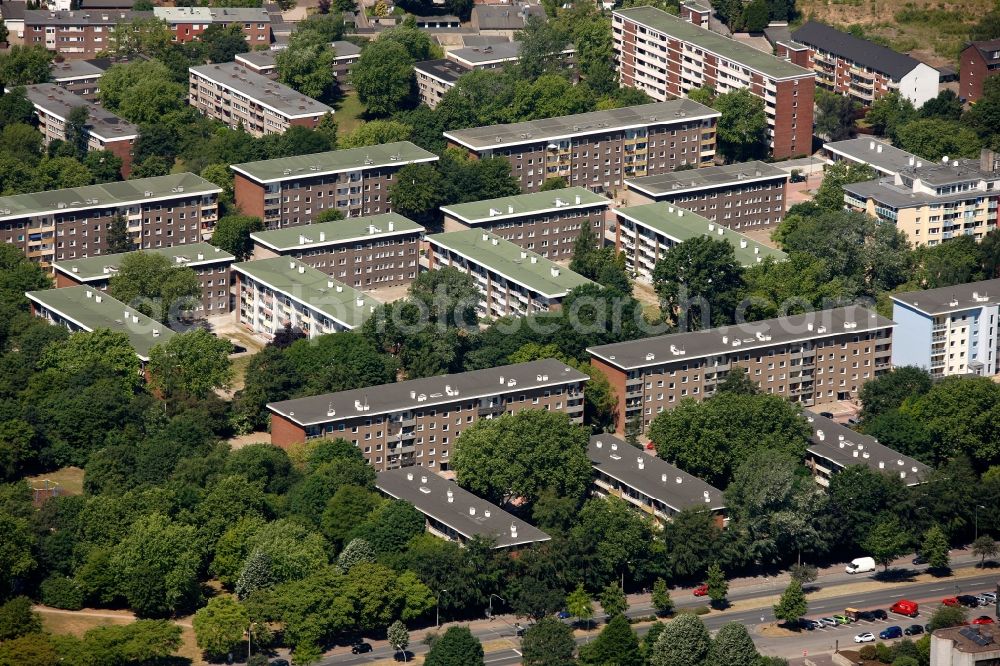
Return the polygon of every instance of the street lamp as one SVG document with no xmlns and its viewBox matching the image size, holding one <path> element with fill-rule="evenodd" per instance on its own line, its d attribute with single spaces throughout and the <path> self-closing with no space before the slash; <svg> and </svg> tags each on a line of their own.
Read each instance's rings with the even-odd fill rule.
<svg viewBox="0 0 1000 666">
<path fill-rule="evenodd" d="M 621 589 L 624 594 L 624 583 L 625 573 L 627 569 L 631 564 L 631 560 L 626 560 L 626 564 L 623 568 L 621 574 Z"/>
<path fill-rule="evenodd" d="M 976 505 L 974 510 L 975 520 L 975 540 L 978 540 L 978 509 L 985 509 L 986 507 L 982 505 Z"/>
<path fill-rule="evenodd" d="M 248 637 L 248 652 L 247 656 L 248 662 L 251 655 L 251 647 L 252 629 L 256 622 L 251 621 L 247 631 Z"/>
<path fill-rule="evenodd" d="M 441 625 L 440 620 L 440 599 L 442 594 L 448 590 L 442 589 L 437 593 L 436 604 L 436 625 L 439 629 Z"/>
<path fill-rule="evenodd" d="M 501 601 L 501 602 L 506 603 L 505 599 L 504 599 L 498 595 L 490 593 L 489 598 L 489 609 L 488 613 L 491 621 L 493 620 L 492 605 L 492 599 L 495 597 Z"/>
</svg>

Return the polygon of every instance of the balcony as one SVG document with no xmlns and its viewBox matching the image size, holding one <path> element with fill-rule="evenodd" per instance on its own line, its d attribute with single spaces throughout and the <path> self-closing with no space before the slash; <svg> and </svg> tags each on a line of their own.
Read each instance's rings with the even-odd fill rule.
<svg viewBox="0 0 1000 666">
<path fill-rule="evenodd" d="M 503 414 L 506 410 L 505 405 L 499 404 L 497 405 L 481 406 L 477 409 L 478 416 L 483 417 L 493 415 L 498 415 Z"/>
</svg>

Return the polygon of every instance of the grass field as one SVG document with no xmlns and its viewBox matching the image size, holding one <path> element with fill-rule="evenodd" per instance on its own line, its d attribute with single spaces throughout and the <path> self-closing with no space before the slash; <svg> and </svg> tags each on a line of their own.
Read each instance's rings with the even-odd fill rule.
<svg viewBox="0 0 1000 666">
<path fill-rule="evenodd" d="M 341 137 L 351 133 L 358 127 L 364 123 L 362 116 L 365 111 L 365 107 L 358 99 L 356 92 L 351 91 L 334 105 L 335 112 L 334 116 L 338 124 L 338 132 Z"/>
<path fill-rule="evenodd" d="M 75 495 L 80 495 L 83 491 L 83 483 L 84 473 L 83 469 L 76 467 L 66 467 L 61 469 L 27 478 L 33 488 L 38 488 L 42 487 L 45 480 L 57 483 L 61 487 L 64 494 Z"/>
</svg>

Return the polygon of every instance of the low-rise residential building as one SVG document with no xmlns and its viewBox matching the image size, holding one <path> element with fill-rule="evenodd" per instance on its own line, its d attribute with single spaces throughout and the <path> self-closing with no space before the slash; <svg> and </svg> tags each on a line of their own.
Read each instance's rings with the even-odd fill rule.
<svg viewBox="0 0 1000 666">
<path fill-rule="evenodd" d="M 588 348 L 593 365 L 607 376 L 617 397 L 617 426 L 619 435 L 631 419 L 641 418 L 643 429 L 661 412 L 674 407 L 684 398 L 701 400 L 711 397 L 733 367 L 742 367 L 763 392 L 778 395 L 807 406 L 856 398 L 861 387 L 866 381 L 889 370 L 891 366 L 893 322 L 860 306 L 848 306 L 749 323 L 641 339 Z"/>
<path fill-rule="evenodd" d="M 895 367 L 914 366 L 928 370 L 934 378 L 958 375 L 994 376 L 1000 372 L 998 361 L 1000 354 L 1000 280 L 995 279 L 934 289 L 892 294 L 893 318 L 907 335 L 898 337 L 893 349 L 893 363 Z"/>
<path fill-rule="evenodd" d="M 695 170 L 684 170 L 625 180 L 626 198 L 630 206 L 659 202 L 671 203 L 733 229 L 767 228 L 775 226 L 783 220 L 786 202 L 786 189 L 789 178 L 788 172 L 760 161 L 706 167 Z"/>
<path fill-rule="evenodd" d="M 986 41 L 971 41 L 962 52 L 959 58 L 960 85 L 959 96 L 970 103 L 974 103 L 982 97 L 985 80 L 1000 73 L 1000 38 Z"/>
<path fill-rule="evenodd" d="M 860 465 L 881 473 L 896 476 L 907 486 L 917 485 L 925 481 L 931 470 L 927 465 L 909 456 L 901 454 L 882 444 L 875 438 L 853 430 L 844 425 L 810 410 L 805 410 L 804 414 L 813 432 L 806 453 L 806 465 L 813 474 L 815 482 L 827 488 L 833 475 L 851 466 Z"/>
<path fill-rule="evenodd" d="M 91 102 L 98 101 L 100 90 L 99 82 L 105 71 L 113 63 L 108 59 L 97 59 L 85 60 L 73 59 L 60 62 L 53 62 L 51 66 L 51 82 L 84 99 Z"/>
<path fill-rule="evenodd" d="M 894 176 L 844 185 L 844 201 L 847 206 L 884 222 L 890 223 L 903 232 L 914 246 L 934 246 L 957 236 L 972 236 L 978 241 L 997 226 L 998 206 L 1000 199 L 1000 171 L 996 171 L 994 152 L 985 149 L 980 160 L 955 160 L 945 163 L 930 163 L 905 167 Z"/>
<path fill-rule="evenodd" d="M 707 510 L 716 515 L 721 527 L 724 520 L 725 500 L 722 491 L 654 455 L 649 455 L 611 434 L 598 434 L 591 437 L 588 447 L 588 456 L 594 471 L 594 490 L 596 495 L 618 497 L 651 516 L 660 524 L 667 522 L 675 515 L 684 509 Z"/>
<path fill-rule="evenodd" d="M 513 37 L 515 33 L 524 29 L 526 20 L 532 15 L 545 21 L 546 16 L 544 9 L 541 5 L 530 5 L 526 3 L 516 4 L 490 5 L 477 3 L 473 7 L 470 18 L 470 27 L 479 34 L 505 36 L 509 38 Z"/>
<path fill-rule="evenodd" d="M 111 30 L 117 25 L 131 23 L 137 20 L 152 18 L 154 13 L 122 10 L 96 10 L 25 10 L 24 15 L 23 42 L 25 46 L 41 46 L 65 58 L 77 58 L 82 59 L 93 58 L 109 48 Z"/>
<path fill-rule="evenodd" d="M 92 332 L 98 329 L 106 329 L 125 334 L 140 361 L 144 364 L 149 361 L 151 351 L 155 346 L 167 343 L 175 334 L 169 328 L 106 294 L 89 286 L 81 286 L 26 292 L 26 296 L 30 301 L 33 314 L 55 325 L 62 326 L 73 332 Z"/>
<path fill-rule="evenodd" d="M 54 140 L 67 141 L 66 127 L 72 111 L 80 106 L 87 109 L 87 118 L 85 128 L 88 136 L 87 151 L 109 151 L 122 160 L 121 174 L 127 178 L 131 171 L 134 146 L 139 136 L 139 130 L 137 126 L 109 112 L 102 107 L 53 83 L 26 86 L 26 95 L 34 107 L 39 129 L 43 136 L 43 141 L 46 146 Z"/>
<path fill-rule="evenodd" d="M 287 326 L 300 330 L 309 338 L 360 327 L 380 303 L 363 293 L 294 258 L 286 257 L 275 258 L 237 263 L 232 266 L 236 286 L 235 305 L 239 310 L 239 321 L 250 330 L 269 340 Z"/>
<path fill-rule="evenodd" d="M 855 164 L 866 164 L 870 166 L 880 175 L 894 176 L 908 167 L 923 166 L 923 160 L 917 156 L 902 150 L 882 141 L 872 138 L 859 137 L 853 139 L 824 143 L 823 152 L 829 164 L 844 161 Z"/>
<path fill-rule="evenodd" d="M 258 74 L 273 79 L 277 78 L 276 61 L 276 51 L 270 50 L 265 51 L 252 51 L 235 55 L 234 62 Z"/>
<path fill-rule="evenodd" d="M 689 21 L 653 7 L 646 6 L 615 10 L 611 16 L 616 63 L 622 86 L 638 88 L 658 101 L 685 95 L 694 88 L 711 87 L 719 94 L 745 89 L 764 100 L 772 154 L 776 159 L 811 154 L 815 81 L 814 72 L 703 27 L 700 12 L 687 13 Z"/>
<path fill-rule="evenodd" d="M 200 38 L 201 34 L 211 25 L 228 26 L 234 24 L 240 25 L 250 46 L 269 45 L 272 39 L 270 17 L 267 11 L 261 7 L 221 7 L 217 6 L 207 7 L 177 7 L 157 6 L 152 10 L 155 17 L 164 21 L 168 24 L 173 34 L 173 42 L 184 43 Z"/>
<path fill-rule="evenodd" d="M 447 51 L 446 58 L 460 65 L 468 70 L 493 69 L 499 69 L 508 64 L 519 62 L 520 57 L 521 41 L 511 41 L 472 47 L 464 47 Z M 566 67 L 572 67 L 574 63 L 575 48 L 569 47 L 560 53 Z"/>
<path fill-rule="evenodd" d="M 656 264 L 664 254 L 674 246 L 696 237 L 705 236 L 729 242 L 733 247 L 736 259 L 744 266 L 752 266 L 770 257 L 777 261 L 783 261 L 787 258 L 784 252 L 758 242 L 726 226 L 730 221 L 729 212 L 723 213 L 721 222 L 713 222 L 684 208 L 666 203 L 657 203 L 616 209 L 615 250 L 624 254 L 627 270 L 643 281 L 651 283 Z"/>
<path fill-rule="evenodd" d="M 260 217 L 268 229 L 309 224 L 323 211 L 333 209 L 341 211 L 347 217 L 369 216 L 392 211 L 388 190 L 397 171 L 408 164 L 437 162 L 438 156 L 407 141 L 268 160 L 233 165 L 235 202 L 244 214 Z"/>
<path fill-rule="evenodd" d="M 538 191 L 547 179 L 561 177 L 570 185 L 586 187 L 597 192 L 613 192 L 621 188 L 625 179 L 672 171 L 681 166 L 704 166 L 713 164 L 716 146 L 716 124 L 721 113 L 689 99 L 675 99 L 669 101 L 510 124 L 446 131 L 444 135 L 452 145 L 464 148 L 477 158 L 506 157 L 511 164 L 512 173 L 524 191 Z"/>
<path fill-rule="evenodd" d="M 417 89 L 420 101 L 432 109 L 436 107 L 446 93 L 454 87 L 461 76 L 472 71 L 448 59 L 437 59 L 416 63 L 414 67 Z"/>
<path fill-rule="evenodd" d="M 335 78 L 342 89 L 350 89 L 350 85 L 349 74 L 352 67 L 360 58 L 361 48 L 351 42 L 340 40 L 330 43 L 335 53 L 333 69 Z"/>
<path fill-rule="evenodd" d="M 611 206 L 611 201 L 582 187 L 572 187 L 553 191 L 531 193 L 480 201 L 443 206 L 445 232 L 458 231 L 471 228 L 486 231 L 524 249 L 536 251 L 542 256 L 553 259 L 571 258 L 575 242 L 585 225 L 592 227 L 599 248 L 603 243 L 605 218 Z"/>
<path fill-rule="evenodd" d="M 419 242 L 425 231 L 424 227 L 396 213 L 387 213 L 379 215 L 265 231 L 250 234 L 254 245 L 253 259 L 263 259 L 278 256 L 292 257 L 344 283 L 359 289 L 375 289 L 380 287 L 404 285 L 414 280 L 419 270 Z"/>
<path fill-rule="evenodd" d="M 198 242 L 208 235 L 218 216 L 218 198 L 221 188 L 195 174 L 181 173 L 150 178 L 0 197 L 0 242 L 16 245 L 29 259 L 46 266 L 52 263 L 106 254 L 108 245 L 108 233 L 117 215 L 125 218 L 128 232 L 135 248 L 148 250 Z"/>
<path fill-rule="evenodd" d="M 448 374 L 271 403 L 266 406 L 271 413 L 271 443 L 283 447 L 321 437 L 342 438 L 356 446 L 372 466 L 379 470 L 416 465 L 444 471 L 450 467 L 450 454 L 462 431 L 480 420 L 530 409 L 562 412 L 574 423 L 583 423 L 583 387 L 589 376 L 554 359 L 536 361 L 453 374 Z"/>
<path fill-rule="evenodd" d="M 930 653 L 930 666 L 992 666 L 1000 662 L 1000 633 L 997 629 L 997 624 L 978 625 L 964 625 L 936 630 L 931 634 Z"/>
<path fill-rule="evenodd" d="M 479 314 L 485 317 L 521 316 L 560 308 L 563 298 L 574 288 L 593 283 L 582 276 L 540 255 L 489 233 L 475 229 L 426 236 L 428 251 L 422 261 L 430 271 L 450 266 L 472 276 L 480 293 Z"/>
<path fill-rule="evenodd" d="M 232 62 L 207 65 L 189 68 L 189 103 L 204 115 L 219 120 L 234 129 L 241 127 L 250 134 L 258 138 L 269 134 L 282 134 L 294 125 L 312 129 L 317 126 L 324 115 L 333 113 L 333 109 L 317 100 L 305 96 L 286 86 L 263 75 Z"/>
<path fill-rule="evenodd" d="M 24 41 L 25 25 L 25 16 L 27 9 L 27 4 L 22 0 L 8 0 L 0 6 L 0 18 L 8 31 L 7 39 L 6 40 L 8 44 L 22 44 Z"/>
<path fill-rule="evenodd" d="M 475 538 L 485 539 L 493 543 L 494 549 L 518 549 L 552 539 L 548 534 L 516 517 L 506 511 L 460 487 L 455 481 L 447 479 L 429 470 L 420 470 L 397 468 L 384 471 L 377 474 L 375 483 L 378 490 L 388 497 L 410 503 L 426 518 L 426 531 L 438 537 L 464 544 Z"/>
<path fill-rule="evenodd" d="M 906 55 L 815 21 L 808 21 L 791 33 L 792 42 L 780 42 L 775 50 L 778 56 L 787 58 L 792 62 L 815 72 L 817 85 L 836 93 L 848 96 L 866 107 L 891 92 L 897 92 L 917 108 L 938 95 L 940 73 L 934 68 Z"/>
<path fill-rule="evenodd" d="M 148 251 L 167 257 L 175 266 L 191 268 L 197 275 L 202 291 L 200 304 L 194 311 L 206 316 L 230 313 L 230 269 L 235 260 L 233 255 L 204 242 L 195 243 L 152 249 Z M 53 264 L 56 286 L 62 288 L 84 285 L 103 291 L 107 291 L 110 279 L 118 273 L 122 260 L 131 253 L 117 253 L 57 262 Z"/>
</svg>

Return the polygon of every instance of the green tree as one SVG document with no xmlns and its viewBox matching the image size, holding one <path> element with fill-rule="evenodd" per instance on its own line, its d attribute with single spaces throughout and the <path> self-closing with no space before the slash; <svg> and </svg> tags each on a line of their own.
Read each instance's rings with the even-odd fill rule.
<svg viewBox="0 0 1000 666">
<path fill-rule="evenodd" d="M 428 315 L 429 320 L 440 325 L 461 327 L 475 325 L 475 309 L 479 300 L 479 293 L 472 276 L 453 267 L 445 267 L 438 270 L 421 273 L 409 288 L 409 294 L 413 299 L 422 303 Z"/>
<path fill-rule="evenodd" d="M 217 247 L 235 256 L 237 261 L 247 260 L 251 256 L 253 249 L 253 242 L 249 235 L 264 230 L 263 222 L 259 217 L 234 214 L 225 216 L 220 219 L 214 228 L 211 243 Z"/>
<path fill-rule="evenodd" d="M 928 631 L 931 632 L 944 628 L 959 626 L 967 623 L 967 610 L 963 607 L 945 606 L 941 605 L 932 614 L 928 624 Z"/>
<path fill-rule="evenodd" d="M 1000 545 L 990 535 L 982 535 L 973 542 L 972 547 L 973 554 L 981 557 L 980 567 L 984 567 L 986 558 L 993 558 L 1000 554 Z"/>
<path fill-rule="evenodd" d="M 728 583 L 726 580 L 725 575 L 718 563 L 714 561 L 708 568 L 706 579 L 706 583 L 708 590 L 708 595 L 714 605 L 718 607 L 725 604 L 728 593 Z"/>
<path fill-rule="evenodd" d="M 714 100 L 714 108 L 722 114 L 718 121 L 717 138 L 719 152 L 730 162 L 742 162 L 766 156 L 768 148 L 767 123 L 763 99 L 752 94 L 749 90 L 741 89 L 719 95 Z"/>
<path fill-rule="evenodd" d="M 642 666 L 644 662 L 640 650 L 638 637 L 623 614 L 614 615 L 595 640 L 583 646 L 580 651 L 580 663 L 594 665 L 617 664 L 621 666 Z"/>
<path fill-rule="evenodd" d="M 571 666 L 575 663 L 574 656 L 576 646 L 574 640 L 572 628 L 552 617 L 544 617 L 536 623 L 528 628 L 521 640 L 522 661 L 525 666 Z"/>
<path fill-rule="evenodd" d="M 358 98 L 370 114 L 377 117 L 387 116 L 400 109 L 411 99 L 415 85 L 414 73 L 412 67 L 414 62 L 404 45 L 392 39 L 379 38 L 366 45 L 351 71 L 351 82 L 358 94 Z"/>
<path fill-rule="evenodd" d="M 674 604 L 671 597 L 665 580 L 658 577 L 654 582 L 652 590 L 652 604 L 658 616 L 664 616 L 672 614 L 674 609 Z"/>
<path fill-rule="evenodd" d="M 594 615 L 594 610 L 591 598 L 581 583 L 566 597 L 566 609 L 572 616 L 585 621 L 590 622 Z"/>
<path fill-rule="evenodd" d="M 336 82 L 333 70 L 333 66 L 335 54 L 329 43 L 315 37 L 307 31 L 301 34 L 295 32 L 286 49 L 280 50 L 274 58 L 279 81 L 289 86 L 308 97 L 322 100 L 328 98 L 332 91 Z"/>
<path fill-rule="evenodd" d="M 233 350 L 232 343 L 223 338 L 219 338 L 200 327 L 189 332 L 175 335 L 165 344 L 155 346 L 150 352 L 149 369 L 152 386 L 162 391 L 167 397 L 188 396 L 204 400 L 215 389 L 228 387 L 233 374 L 229 356 Z"/>
<path fill-rule="evenodd" d="M 438 638 L 434 642 L 424 661 L 427 666 L 482 666 L 484 662 L 484 651 L 480 642 L 466 626 L 455 626 L 449 628 Z"/>
<path fill-rule="evenodd" d="M 46 633 L 34 632 L 0 643 L 0 666 L 56 666 L 61 663 L 63 659 L 52 636 Z"/>
<path fill-rule="evenodd" d="M 373 120 L 359 126 L 339 142 L 339 148 L 344 149 L 361 147 L 410 140 L 413 130 L 411 126 L 395 120 Z"/>
<path fill-rule="evenodd" d="M 844 205 L 844 194 L 843 185 L 872 180 L 877 177 L 876 171 L 866 164 L 857 164 L 846 161 L 840 161 L 828 167 L 824 173 L 823 181 L 814 199 L 814 203 L 822 208 L 833 210 L 841 210 Z"/>
<path fill-rule="evenodd" d="M 244 633 L 250 622 L 250 616 L 246 609 L 230 596 L 218 596 L 209 600 L 208 604 L 197 611 L 194 616 L 192 622 L 198 647 L 212 659 L 223 659 L 227 654 L 235 651 L 244 638 Z"/>
<path fill-rule="evenodd" d="M 388 643 L 395 653 L 405 652 L 409 644 L 409 632 L 401 621 L 397 620 L 388 627 L 387 634 Z"/>
<path fill-rule="evenodd" d="M 919 109 L 919 116 L 927 118 L 937 118 L 955 121 L 959 120 L 963 111 L 963 104 L 961 100 L 953 90 L 947 89 L 942 89 L 937 96 L 926 101 Z"/>
<path fill-rule="evenodd" d="M 243 601 L 250 597 L 254 592 L 268 588 L 275 582 L 271 566 L 271 557 L 264 551 L 258 549 L 253 551 L 246 559 L 235 583 L 234 590 L 238 599 Z"/>
<path fill-rule="evenodd" d="M 917 113 L 910 100 L 904 97 L 897 91 L 892 91 L 873 102 L 864 118 L 878 136 L 895 137 L 896 129 L 917 117 Z"/>
<path fill-rule="evenodd" d="M 801 586 L 815 581 L 818 577 L 818 570 L 816 566 L 808 564 L 795 564 L 788 569 L 792 580 L 797 581 Z"/>
<path fill-rule="evenodd" d="M 711 648 L 711 638 L 702 620 L 696 615 L 689 613 L 681 613 L 664 627 L 649 656 L 650 666 L 700 666 L 706 662 Z"/>
<path fill-rule="evenodd" d="M 747 32 L 756 33 L 762 32 L 768 25 L 769 20 L 768 11 L 768 6 L 766 0 L 753 0 L 746 5 L 742 13 L 743 27 Z"/>
<path fill-rule="evenodd" d="M 25 46 L 11 45 L 5 53 L 0 54 L 0 81 L 5 86 L 10 88 L 21 86 L 38 84 L 50 81 L 51 75 L 50 66 L 55 54 L 40 45 Z"/>
<path fill-rule="evenodd" d="M 161 19 L 153 18 L 141 18 L 128 22 L 116 24 L 111 30 L 108 36 L 108 47 L 102 54 L 126 58 L 132 58 L 141 54 L 156 58 L 167 52 L 171 47 L 173 34 L 167 22 Z"/>
<path fill-rule="evenodd" d="M 401 168 L 388 191 L 393 210 L 423 225 L 437 226 L 438 208 L 445 203 L 444 192 L 445 185 L 440 172 L 429 164 L 410 164 Z"/>
<path fill-rule="evenodd" d="M 142 382 L 139 361 L 125 333 L 111 331 L 107 329 L 97 329 L 92 332 L 79 332 L 72 335 L 62 345 L 51 345 L 42 353 L 41 366 L 55 371 L 64 376 L 77 375 L 94 367 L 105 367 L 112 371 L 121 381 L 126 397 L 138 389 Z"/>
<path fill-rule="evenodd" d="M 948 539 L 941 527 L 935 524 L 930 527 L 924 534 L 920 549 L 920 554 L 926 558 L 930 567 L 941 570 L 949 568 L 949 552 L 950 548 Z"/>
<path fill-rule="evenodd" d="M 174 265 L 168 257 L 161 254 L 142 251 L 126 254 L 119 263 L 118 272 L 109 279 L 109 293 L 122 302 L 149 316 L 162 322 L 167 322 L 179 312 L 193 309 L 200 302 L 201 286 L 197 275 L 191 267 Z"/>
<path fill-rule="evenodd" d="M 242 25 L 238 22 L 227 25 L 212 23 L 199 35 L 199 40 L 204 47 L 209 60 L 213 63 L 221 63 L 232 62 L 236 55 L 250 51 L 250 46 L 244 34 Z"/>
<path fill-rule="evenodd" d="M 82 105 L 73 108 L 70 112 L 67 119 L 65 127 L 66 141 L 68 145 L 72 147 L 75 156 L 78 160 L 82 160 L 88 151 L 88 147 L 90 135 L 88 127 L 89 114 L 89 110 L 87 106 Z"/>
<path fill-rule="evenodd" d="M 549 191 L 563 189 L 569 186 L 565 177 L 559 176 L 557 177 L 552 177 L 546 178 L 539 191 Z"/>
<path fill-rule="evenodd" d="M 17 596 L 0 605 L 0 642 L 6 641 L 29 634 L 40 632 L 42 628 L 41 617 L 32 610 L 32 602 L 27 596 Z"/>
<path fill-rule="evenodd" d="M 709 666 L 758 666 L 760 657 L 745 624 L 737 622 L 729 622 L 720 629 L 711 645 L 708 662 Z"/>
<path fill-rule="evenodd" d="M 614 583 L 610 583 L 601 591 L 600 598 L 601 607 L 609 618 L 622 614 L 628 609 L 628 601 L 624 592 L 620 586 Z"/>
<path fill-rule="evenodd" d="M 870 530 L 861 544 L 872 556 L 878 564 L 883 565 L 886 571 L 893 560 L 906 552 L 910 539 L 909 535 L 900 524 L 895 516 L 881 518 Z"/>
<path fill-rule="evenodd" d="M 943 156 L 958 157 L 978 157 L 982 144 L 975 131 L 956 121 L 949 121 L 936 118 L 927 118 L 910 121 L 896 129 L 896 146 L 930 161 L 939 161 Z"/>
<path fill-rule="evenodd" d="M 863 406 L 862 418 L 867 420 L 899 408 L 908 397 L 925 395 L 932 387 L 931 375 L 924 369 L 912 366 L 894 367 L 890 372 L 876 377 L 862 385 L 859 396 Z"/>
<path fill-rule="evenodd" d="M 850 97 L 818 89 L 816 95 L 816 104 L 818 113 L 815 125 L 815 132 L 829 141 L 839 141 L 852 138 L 856 135 L 856 128 L 854 122 L 855 103 Z"/>
<path fill-rule="evenodd" d="M 107 234 L 107 250 L 109 254 L 131 252 L 135 247 L 132 238 L 128 231 L 126 218 L 120 214 L 116 214 L 109 224 Z"/>
<path fill-rule="evenodd" d="M 355 538 L 350 541 L 339 555 L 337 561 L 337 567 L 343 573 L 348 573 L 354 566 L 364 563 L 375 563 L 376 555 L 374 548 L 365 540 L 361 538 Z"/>
<path fill-rule="evenodd" d="M 797 625 L 798 620 L 805 616 L 808 611 L 808 603 L 801 584 L 798 580 L 792 579 L 782 594 L 779 600 L 773 607 L 773 611 L 776 619 L 783 620 L 787 625 L 792 626 Z"/>
<path fill-rule="evenodd" d="M 682 330 L 695 330 L 703 326 L 720 326 L 731 322 L 744 289 L 743 269 L 736 260 L 733 246 L 726 241 L 719 241 L 706 236 L 698 236 L 672 247 L 663 254 L 653 270 L 653 285 L 659 298 L 664 315 Z"/>
</svg>

